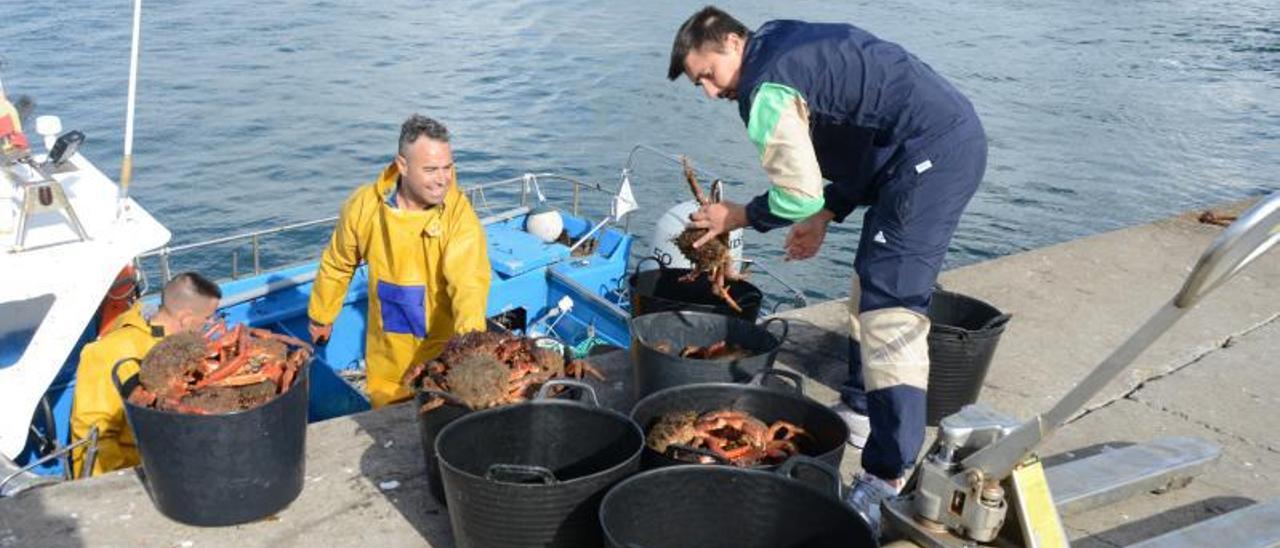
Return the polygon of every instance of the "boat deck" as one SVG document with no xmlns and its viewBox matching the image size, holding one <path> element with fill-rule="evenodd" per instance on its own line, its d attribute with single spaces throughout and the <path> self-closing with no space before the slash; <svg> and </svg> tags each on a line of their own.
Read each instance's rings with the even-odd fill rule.
<svg viewBox="0 0 1280 548">
<path fill-rule="evenodd" d="M 1139 359 L 1138 363 L 1094 401 L 1092 409 L 1058 434 L 1043 451 L 1050 465 L 1113 448 L 1166 436 L 1199 436 L 1222 446 L 1222 457 L 1186 488 L 1158 495 L 1144 494 L 1103 509 L 1065 516 L 1067 531 L 1076 546 L 1115 546 L 1129 544 L 1230 511 L 1280 496 L 1280 450 L 1267 419 L 1280 415 L 1280 377 L 1275 371 L 1280 350 L 1280 253 L 1272 252 L 1217 291 Z M 338 546 L 453 546 L 447 515 L 427 494 L 416 421 L 411 404 L 314 423 L 308 433 L 306 486 L 297 501 L 275 517 L 243 526 L 211 529 L 187 527 L 165 519 L 153 508 L 134 470 L 34 491 L 0 503 L 0 546 Z M 982 298 L 1014 316 L 1003 338 L 980 399 L 1020 418 L 1046 409 L 1176 291 L 1191 265 L 1221 228 L 1198 223 L 1190 214 L 948 271 L 940 280 L 948 289 Z M 778 361 L 809 376 L 808 394 L 822 402 L 832 402 L 843 373 L 846 325 L 843 302 L 833 301 L 781 314 L 796 320 Z M 623 410 L 630 406 L 627 354 L 615 352 L 593 360 L 611 379 L 599 387 L 603 403 Z M 857 451 L 847 451 L 843 471 L 847 479 L 857 468 Z"/>
</svg>

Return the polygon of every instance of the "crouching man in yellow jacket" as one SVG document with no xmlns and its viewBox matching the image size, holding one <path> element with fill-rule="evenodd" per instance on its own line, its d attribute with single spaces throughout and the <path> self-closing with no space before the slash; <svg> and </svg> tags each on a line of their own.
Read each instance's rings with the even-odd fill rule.
<svg viewBox="0 0 1280 548">
<path fill-rule="evenodd" d="M 94 426 L 98 427 L 98 452 L 90 474 L 83 470 L 84 450 L 78 450 L 72 454 L 76 477 L 86 477 L 138 465 L 140 460 L 132 432 L 126 420 L 123 403 L 111 379 L 111 370 L 118 361 L 128 358 L 143 358 L 152 347 L 167 334 L 200 330 L 215 312 L 221 299 L 221 290 L 215 283 L 194 272 L 186 272 L 167 282 L 162 292 L 160 307 L 148 321 L 144 316 L 139 302 L 116 318 L 103 336 L 83 348 L 77 369 L 71 420 L 72 440 L 86 439 Z M 135 361 L 121 365 L 119 376 L 123 381 L 139 370 Z"/>
<path fill-rule="evenodd" d="M 454 334 L 484 329 L 490 270 L 483 228 L 467 198 L 459 191 L 447 129 L 437 121 L 415 114 L 402 124 L 398 153 L 376 182 L 360 187 L 346 200 L 330 242 L 321 259 L 309 301 L 310 335 L 317 344 L 328 339 L 345 300 L 352 275 L 361 261 L 368 263 L 368 311 L 366 341 L 367 391 L 374 408 L 411 397 L 398 381 L 409 366 L 436 357 Z"/>
</svg>

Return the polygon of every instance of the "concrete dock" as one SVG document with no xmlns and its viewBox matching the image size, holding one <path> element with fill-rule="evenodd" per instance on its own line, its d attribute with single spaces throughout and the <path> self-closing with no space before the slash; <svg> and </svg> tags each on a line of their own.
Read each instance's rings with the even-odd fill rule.
<svg viewBox="0 0 1280 548">
<path fill-rule="evenodd" d="M 1170 435 L 1198 436 L 1221 445 L 1222 457 L 1188 487 L 1160 494 L 1144 494 L 1103 509 L 1064 517 L 1075 546 L 1122 546 L 1280 495 L 1280 448 L 1267 424 L 1280 415 L 1280 252 L 1271 252 L 1212 295 L 1146 353 L 1041 451 L 1052 463 Z M 453 546 L 447 513 L 427 495 L 421 446 L 412 405 L 401 405 L 311 425 L 308 433 L 306 488 L 291 506 L 276 516 L 244 526 L 205 529 L 183 526 L 161 516 L 152 505 L 135 470 L 29 492 L 0 502 L 0 546 L 128 547 L 263 546 Z M 1199 255 L 1221 229 L 1189 214 L 948 271 L 940 281 L 948 289 L 981 298 L 1014 315 L 996 355 L 980 400 L 1020 418 L 1045 411 L 1176 291 Z M 809 374 L 808 395 L 829 404 L 844 375 L 847 319 L 843 302 L 834 301 L 780 314 L 793 320 L 792 335 L 778 359 L 784 366 Z M 625 410 L 631 403 L 626 353 L 614 353 L 595 360 L 611 380 L 600 387 L 606 404 Z M 842 471 L 848 478 L 857 470 L 858 452 L 849 450 Z"/>
</svg>

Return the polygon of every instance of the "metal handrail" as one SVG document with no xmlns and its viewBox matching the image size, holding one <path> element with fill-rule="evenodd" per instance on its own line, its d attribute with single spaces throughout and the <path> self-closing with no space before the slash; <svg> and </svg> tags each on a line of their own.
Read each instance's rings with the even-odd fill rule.
<svg viewBox="0 0 1280 548">
<path fill-rule="evenodd" d="M 257 237 L 333 222 L 337 220 L 339 216 L 332 216 L 324 218 L 306 221 L 243 233 L 194 243 L 162 248 L 139 255 L 139 258 L 157 257 L 162 255 L 202 248 Z"/>
<path fill-rule="evenodd" d="M 336 222 L 338 215 L 324 218 L 287 224 L 193 243 L 164 247 L 138 255 L 137 260 L 155 258 L 159 260 L 162 279 L 166 281 L 172 278 L 170 257 L 174 254 L 247 240 L 251 242 L 251 255 L 254 275 L 262 273 L 260 244 L 262 237 Z M 571 211 L 576 217 L 580 212 L 581 192 L 585 190 L 615 197 L 618 191 L 604 187 L 599 183 L 589 183 L 570 177 L 549 172 L 539 172 L 471 186 L 460 189 L 474 205 L 478 196 L 487 212 L 490 208 L 484 191 L 520 185 L 520 206 L 527 206 L 531 192 L 541 195 L 541 183 L 571 184 L 573 191 Z M 232 250 L 232 279 L 238 277 L 238 250 Z"/>
<path fill-rule="evenodd" d="M 630 152 L 626 163 L 623 170 L 623 176 L 626 177 L 633 171 L 633 166 L 639 152 L 648 152 L 653 154 L 677 165 L 683 166 L 683 156 L 666 152 L 653 146 L 641 143 L 634 146 Z M 695 166 L 690 166 L 694 172 L 700 174 L 705 178 L 713 181 L 725 179 L 709 171 Z"/>
<path fill-rule="evenodd" d="M 58 447 L 53 451 L 26 465 L 16 469 L 0 479 L 0 498 L 13 497 L 30 488 L 48 484 L 57 483 L 59 480 L 37 475 L 37 481 L 33 483 L 6 491 L 6 487 L 14 480 L 29 474 L 36 468 L 55 459 L 63 460 L 64 472 L 64 481 L 69 480 L 73 477 L 68 458 L 72 451 L 83 446 L 87 446 L 82 467 L 82 477 L 88 477 L 94 465 L 98 449 L 99 431 L 97 426 L 92 426 L 87 437 L 76 441 L 66 446 Z M 3 454 L 0 458 L 8 459 Z"/>
</svg>

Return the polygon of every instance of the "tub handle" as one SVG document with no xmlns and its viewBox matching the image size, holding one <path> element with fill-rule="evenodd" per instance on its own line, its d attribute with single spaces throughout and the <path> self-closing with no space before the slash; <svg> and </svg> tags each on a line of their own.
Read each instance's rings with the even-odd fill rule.
<svg viewBox="0 0 1280 548">
<path fill-rule="evenodd" d="M 1003 313 L 992 318 L 983 324 L 979 329 L 979 331 L 993 329 L 1003 327 L 1011 318 L 1011 314 Z"/>
<path fill-rule="evenodd" d="M 526 483 L 530 480 L 535 480 L 544 485 L 553 485 L 559 482 L 552 471 L 545 467 L 536 465 L 508 464 L 492 464 L 486 469 L 485 479 L 492 481 L 511 483 Z"/>
<path fill-rule="evenodd" d="M 559 386 L 576 389 L 578 395 L 575 401 L 584 402 L 588 402 L 593 406 L 600 407 L 599 401 L 596 392 L 591 386 L 584 382 L 571 379 L 552 379 L 543 384 L 536 393 L 533 399 L 535 401 L 547 399 L 551 397 L 550 390 L 552 387 Z"/>
<path fill-rule="evenodd" d="M 123 392 L 122 383 L 119 378 L 118 373 L 119 368 L 125 363 L 130 361 L 137 362 L 141 367 L 141 360 L 135 357 L 127 357 L 117 361 L 113 366 L 111 370 L 111 379 L 117 391 L 121 396 L 122 399 L 127 399 L 126 395 Z"/>
<path fill-rule="evenodd" d="M 776 322 L 781 322 L 782 326 L 782 332 L 779 338 L 778 347 L 780 348 L 787 340 L 789 333 L 789 321 L 780 317 L 774 316 L 766 320 L 759 325 L 767 332 L 771 323 Z"/>
<path fill-rule="evenodd" d="M 656 263 L 660 271 L 664 270 L 670 265 L 670 259 L 664 260 L 656 256 L 651 255 L 642 258 L 636 263 L 635 267 L 632 271 L 632 273 L 640 273 L 640 268 L 646 261 L 652 261 Z"/>
<path fill-rule="evenodd" d="M 824 491 L 829 487 L 836 499 L 842 499 L 842 487 L 839 473 L 828 464 L 815 458 L 801 455 L 794 455 L 780 465 L 776 472 L 778 474 L 794 480 L 809 484 Z M 802 465 L 816 470 L 827 476 L 830 480 L 829 485 L 816 485 L 811 481 L 801 480 L 794 475 L 795 469 Z"/>
<path fill-rule="evenodd" d="M 804 396 L 804 381 L 802 376 L 794 372 L 783 370 L 774 367 L 770 367 L 760 371 L 754 375 L 748 385 L 764 387 L 766 379 L 771 376 L 775 377 L 779 377 L 790 381 L 788 390 L 793 391 L 800 395 Z"/>
<path fill-rule="evenodd" d="M 718 454 L 706 449 L 683 444 L 672 444 L 668 446 L 667 454 L 670 458 L 687 462 L 693 462 L 680 458 L 679 453 L 689 453 L 712 458 L 717 464 L 726 465 L 731 464 L 729 460 Z"/>
</svg>

